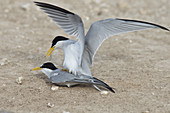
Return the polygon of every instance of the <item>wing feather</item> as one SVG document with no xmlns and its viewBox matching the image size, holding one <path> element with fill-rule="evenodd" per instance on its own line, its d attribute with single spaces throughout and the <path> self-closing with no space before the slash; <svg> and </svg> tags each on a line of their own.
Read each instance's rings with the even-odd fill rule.
<svg viewBox="0 0 170 113">
<path fill-rule="evenodd" d="M 81 40 L 81 38 L 84 38 L 84 26 L 82 21 L 80 17 L 77 15 L 71 12 L 57 6 L 52 5 L 50 4 L 39 2 L 34 2 L 35 4 L 41 8 L 44 12 L 48 14 L 48 16 L 54 20 L 60 27 L 64 29 L 64 31 L 70 35 L 72 35 L 76 37 Z M 69 29 L 73 31 L 71 31 L 67 32 L 67 28 L 71 28 Z M 77 31 L 77 33 L 73 33 L 75 32 Z M 65 29 L 66 27 L 66 31 Z"/>
<path fill-rule="evenodd" d="M 47 15 L 55 21 L 58 26 L 64 29 L 64 31 L 70 35 L 75 36 L 78 40 L 78 42 L 80 46 L 79 48 L 80 48 L 79 65 L 81 64 L 81 60 L 84 49 L 84 45 L 85 41 L 84 36 L 85 38 L 84 31 L 84 25 L 81 18 L 78 15 L 64 9 L 57 6 L 52 5 L 47 3 L 38 2 L 34 2 L 36 5 L 40 7 L 40 9 L 42 9 L 46 14 L 47 12 Z"/>
<path fill-rule="evenodd" d="M 109 38 L 109 37 L 123 33 L 129 32 L 142 30 L 152 28 L 159 28 L 170 31 L 166 28 L 162 26 L 155 24 L 147 22 L 135 20 L 121 19 L 104 19 L 106 20 L 101 20 L 96 22 L 92 24 L 86 36 L 85 37 L 85 51 L 88 51 L 85 53 L 87 53 L 90 55 L 84 54 L 83 57 L 89 57 L 88 60 L 88 63 L 89 61 L 91 65 L 93 63 L 93 59 L 95 55 L 96 52 L 105 39 Z"/>
</svg>

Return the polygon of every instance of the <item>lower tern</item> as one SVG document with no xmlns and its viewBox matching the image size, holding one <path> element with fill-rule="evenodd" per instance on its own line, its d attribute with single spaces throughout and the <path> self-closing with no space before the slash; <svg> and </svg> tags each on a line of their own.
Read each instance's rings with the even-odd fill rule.
<svg viewBox="0 0 170 113">
<path fill-rule="evenodd" d="M 35 67 L 37 68 L 32 69 L 32 71 L 39 70 L 40 70 L 49 78 L 52 83 L 59 85 L 70 87 L 77 84 L 84 84 L 93 85 L 97 90 L 102 91 L 98 86 L 100 86 L 114 93 L 116 92 L 108 85 L 102 81 L 92 76 L 82 75 L 76 76 L 67 72 L 68 71 L 61 71 L 61 69 L 56 68 L 54 64 L 50 62 L 48 62 L 43 64 L 39 67 Z"/>
<path fill-rule="evenodd" d="M 129 32 L 142 30 L 152 28 L 158 28 L 170 31 L 170 30 L 162 26 L 152 23 L 143 21 L 126 19 L 120 19 L 116 18 L 116 19 L 111 18 L 97 21 L 92 24 L 86 35 L 85 35 L 83 22 L 80 16 L 74 13 L 64 9 L 57 6 L 46 3 L 40 2 L 33 2 L 38 6 L 51 18 L 55 21 L 58 26 L 64 29 L 64 31 L 70 35 L 75 36 L 78 40 L 79 41 L 75 41 L 65 37 L 61 36 L 57 36 L 52 42 L 51 48 L 49 50 L 45 56 L 49 56 L 53 51 L 54 50 L 58 48 L 62 49 L 64 52 L 64 61 L 63 66 L 71 72 L 76 75 L 80 75 L 82 74 L 87 75 L 91 75 L 90 67 L 89 66 L 93 64 L 93 60 L 96 53 L 96 52 L 103 42 L 105 40 L 112 36 L 120 34 Z"/>
</svg>

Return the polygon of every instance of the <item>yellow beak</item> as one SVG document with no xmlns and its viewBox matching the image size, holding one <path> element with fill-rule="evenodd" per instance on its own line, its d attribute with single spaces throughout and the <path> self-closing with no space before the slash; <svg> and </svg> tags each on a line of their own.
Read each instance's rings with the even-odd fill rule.
<svg viewBox="0 0 170 113">
<path fill-rule="evenodd" d="M 39 67 L 35 67 L 37 68 L 33 68 L 32 71 L 39 70 L 43 69 Z"/>
<path fill-rule="evenodd" d="M 51 47 L 46 54 L 46 57 L 50 56 L 50 54 L 54 51 L 55 47 Z"/>
</svg>

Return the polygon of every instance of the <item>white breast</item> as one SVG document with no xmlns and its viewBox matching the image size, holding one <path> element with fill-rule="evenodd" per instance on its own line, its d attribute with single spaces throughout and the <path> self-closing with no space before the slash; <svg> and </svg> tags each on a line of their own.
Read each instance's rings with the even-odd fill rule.
<svg viewBox="0 0 170 113">
<path fill-rule="evenodd" d="M 78 59 L 79 54 L 79 50 L 76 46 L 76 44 L 72 44 L 68 45 L 68 46 L 64 48 L 64 55 L 65 57 L 63 66 L 68 69 L 69 69 L 69 71 L 75 74 L 76 75 L 77 75 L 78 67 L 79 69 L 78 62 L 79 57 Z"/>
<path fill-rule="evenodd" d="M 64 51 L 64 57 L 65 55 L 63 66 L 69 70 L 71 72 L 76 75 L 78 75 L 82 74 L 91 76 L 91 73 L 88 63 L 87 63 L 83 61 L 82 64 L 83 62 L 82 66 L 79 66 L 78 62 L 79 60 L 79 56 L 80 52 L 78 51 L 80 51 L 78 47 L 77 43 L 73 43 L 75 44 L 71 44 L 64 48 L 63 47 Z"/>
</svg>

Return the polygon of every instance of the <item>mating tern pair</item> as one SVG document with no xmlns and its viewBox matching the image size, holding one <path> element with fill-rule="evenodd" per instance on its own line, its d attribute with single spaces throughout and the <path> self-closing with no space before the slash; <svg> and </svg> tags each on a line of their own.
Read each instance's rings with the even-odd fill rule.
<svg viewBox="0 0 170 113">
<path fill-rule="evenodd" d="M 56 68 L 56 67 L 53 63 L 49 62 L 43 64 L 39 67 L 35 67 L 37 68 L 32 69 L 32 71 L 39 70 L 40 70 L 49 78 L 51 82 L 57 85 L 65 86 L 69 87 L 79 84 L 86 84 L 94 86 L 97 90 L 102 91 L 98 86 L 100 86 L 107 89 L 112 92 L 115 93 L 115 91 L 108 85 L 102 81 L 92 76 L 82 75 L 76 76 L 67 72 L 68 71 L 61 71 L 61 69 Z"/>
<path fill-rule="evenodd" d="M 82 75 L 80 74 L 87 75 L 91 75 L 91 72 L 89 66 L 93 64 L 93 60 L 97 50 L 103 42 L 103 41 L 112 36 L 117 35 L 123 33 L 142 30 L 152 28 L 158 28 L 163 29 L 169 31 L 169 29 L 159 25 L 147 22 L 135 20 L 121 19 L 112 19 L 112 18 L 101 20 L 95 22 L 91 25 L 89 30 L 85 36 L 84 27 L 84 25 L 82 19 L 78 15 L 71 12 L 62 8 L 46 3 L 38 2 L 34 2 L 35 4 L 41 8 L 44 12 L 48 14 L 48 16 L 54 20 L 58 26 L 64 29 L 64 31 L 70 35 L 75 36 L 78 40 L 79 41 L 75 41 L 65 37 L 61 36 L 57 36 L 52 42 L 51 48 L 49 50 L 45 56 L 49 56 L 55 49 L 59 48 L 64 50 L 64 61 L 63 66 L 75 75 Z"/>
<path fill-rule="evenodd" d="M 56 22 L 58 26 L 64 29 L 64 31 L 70 35 L 75 36 L 78 40 L 79 41 L 75 41 L 68 38 L 62 36 L 58 36 L 53 39 L 51 47 L 47 53 L 46 56 L 48 57 L 54 50 L 59 48 L 63 50 L 65 56 L 63 65 L 66 69 L 67 71 L 62 71 L 61 69 L 57 69 L 52 63 L 45 63 L 41 66 L 37 68 L 32 69 L 35 70 L 40 70 L 47 75 L 51 82 L 56 84 L 61 85 L 71 86 L 75 84 L 79 84 L 83 83 L 86 84 L 90 84 L 100 91 L 102 91 L 96 86 L 102 86 L 107 89 L 113 92 L 114 92 L 112 88 L 110 87 L 105 83 L 92 76 L 91 77 L 91 72 L 89 66 L 93 64 L 93 60 L 97 50 L 103 42 L 103 41 L 112 36 L 117 35 L 123 33 L 142 30 L 152 28 L 158 28 L 163 29 L 169 31 L 169 29 L 159 25 L 147 22 L 135 20 L 121 19 L 112 19 L 112 18 L 101 20 L 95 22 L 91 25 L 89 30 L 85 36 L 84 27 L 84 25 L 82 19 L 78 15 L 71 12 L 62 8 L 47 3 L 37 2 L 33 2 L 42 9 L 51 18 Z M 68 70 L 73 73 L 72 74 L 67 72 Z"/>
</svg>

